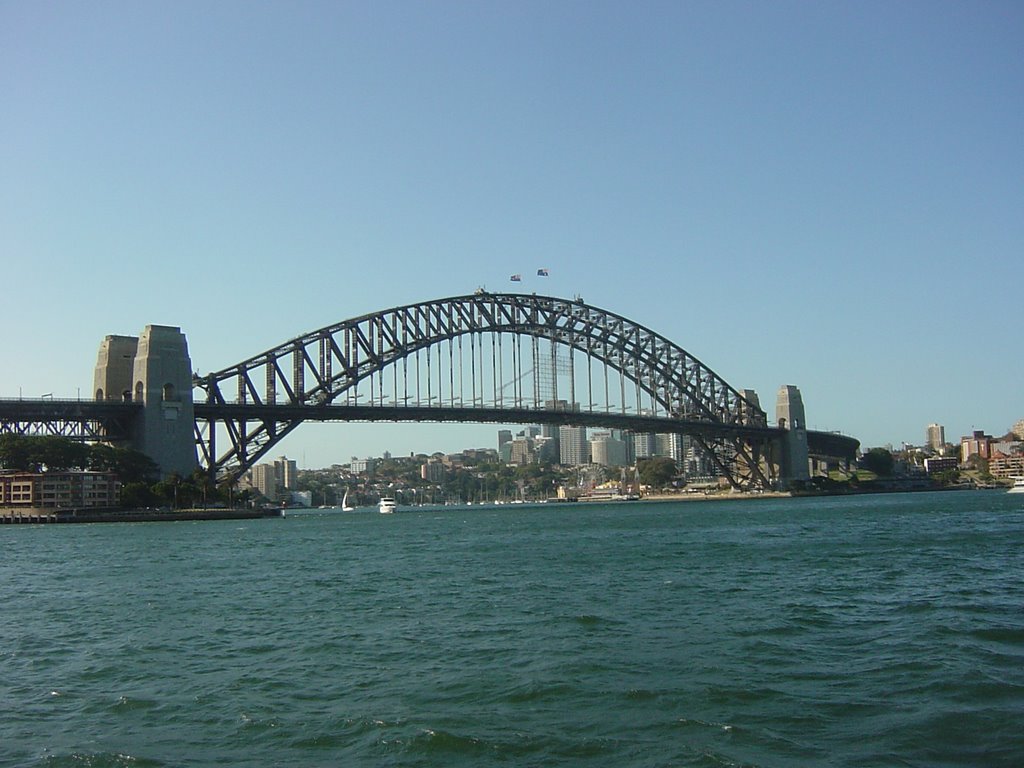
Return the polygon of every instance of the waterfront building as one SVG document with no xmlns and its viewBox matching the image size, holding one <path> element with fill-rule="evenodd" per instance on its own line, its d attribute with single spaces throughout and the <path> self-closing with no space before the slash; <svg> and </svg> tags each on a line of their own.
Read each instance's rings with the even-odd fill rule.
<svg viewBox="0 0 1024 768">
<path fill-rule="evenodd" d="M 1015 423 L 1011 429 L 1011 431 L 1018 440 L 1024 441 L 1024 418 Z"/>
<path fill-rule="evenodd" d="M 929 476 L 940 472 L 954 470 L 959 466 L 959 460 L 955 457 L 930 457 L 923 460 L 925 471 Z"/>
<path fill-rule="evenodd" d="M 1005 479 L 1013 477 L 1024 476 L 1024 451 L 1020 451 L 1009 453 L 994 449 L 989 460 L 989 471 L 992 476 Z"/>
<path fill-rule="evenodd" d="M 991 446 L 995 439 L 991 435 L 987 435 L 981 430 L 974 430 L 970 436 L 961 437 L 960 462 L 966 462 L 971 456 L 976 455 L 986 460 L 990 458 L 991 454 Z"/>
<path fill-rule="evenodd" d="M 944 426 L 934 423 L 928 426 L 926 432 L 926 444 L 928 448 L 937 453 L 941 452 L 945 444 Z"/>
<path fill-rule="evenodd" d="M 263 496 L 269 499 L 276 498 L 278 491 L 278 480 L 274 464 L 263 463 L 255 466 L 251 469 L 252 486 Z"/>
<path fill-rule="evenodd" d="M 483 463 L 497 463 L 499 455 L 495 449 L 489 448 L 472 448 L 470 449 L 465 449 L 458 454 L 452 454 L 453 463 L 460 463 L 466 466 L 471 466 Z"/>
<path fill-rule="evenodd" d="M 990 456 L 994 457 L 998 453 L 1002 453 L 1007 455 L 1011 455 L 1020 452 L 1024 447 L 1024 443 L 1013 440 L 994 440 L 990 445 Z"/>
<path fill-rule="evenodd" d="M 350 471 L 354 474 L 372 474 L 376 466 L 377 460 L 373 458 L 360 459 L 356 457 L 352 457 L 350 464 Z"/>
<path fill-rule="evenodd" d="M 297 463 L 293 460 L 289 460 L 286 456 L 282 456 L 274 462 L 275 475 L 279 488 L 288 490 L 292 490 L 296 488 L 297 474 Z"/>
<path fill-rule="evenodd" d="M 49 509 L 104 508 L 118 505 L 121 485 L 116 475 L 108 472 L 82 471 L 60 471 L 39 473 L 23 472 L 0 472 L 0 506 Z"/>
<path fill-rule="evenodd" d="M 445 469 L 444 464 L 439 461 L 430 460 L 421 465 L 420 472 L 421 479 L 431 483 L 442 483 L 445 477 Z"/>
<path fill-rule="evenodd" d="M 32 506 L 34 483 L 35 474 L 22 472 L 2 472 L 0 476 L 0 506 L 4 507 L 13 506 Z"/>
</svg>

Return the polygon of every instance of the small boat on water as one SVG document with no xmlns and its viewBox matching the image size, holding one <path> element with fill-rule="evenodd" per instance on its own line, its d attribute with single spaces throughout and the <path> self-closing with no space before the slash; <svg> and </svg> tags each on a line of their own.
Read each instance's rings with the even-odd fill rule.
<svg viewBox="0 0 1024 768">
<path fill-rule="evenodd" d="M 1024 476 L 1016 476 L 1012 478 L 1014 480 L 1014 484 L 1008 489 L 1007 493 L 1019 493 L 1024 494 Z"/>
<path fill-rule="evenodd" d="M 379 502 L 379 512 L 382 514 L 391 514 L 397 511 L 397 505 L 395 499 L 392 497 L 382 497 Z"/>
<path fill-rule="evenodd" d="M 342 511 L 348 512 L 354 510 L 354 507 L 350 506 L 348 501 L 348 497 L 349 493 L 347 488 L 343 497 L 343 498 L 341 507 Z"/>
</svg>

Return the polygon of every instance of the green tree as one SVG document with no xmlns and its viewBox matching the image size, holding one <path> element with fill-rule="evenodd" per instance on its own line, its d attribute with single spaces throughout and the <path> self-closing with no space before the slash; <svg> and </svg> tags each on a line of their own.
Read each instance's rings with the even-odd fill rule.
<svg viewBox="0 0 1024 768">
<path fill-rule="evenodd" d="M 31 436 L 11 434 L 0 435 L 0 463 L 4 468 L 23 471 L 40 472 L 44 469 L 58 471 L 73 469 L 83 469 L 88 466 L 89 448 L 82 443 L 58 436 Z"/>
<path fill-rule="evenodd" d="M 176 509 L 185 509 L 194 507 L 197 501 L 202 501 L 202 489 L 198 487 L 193 477 L 184 478 L 176 473 L 153 485 L 152 490 L 162 503 L 171 506 Z"/>
<path fill-rule="evenodd" d="M 85 444 L 65 438 L 56 436 L 41 436 L 30 439 L 32 443 L 32 452 L 36 466 L 53 471 L 62 471 L 74 469 L 85 469 L 88 465 L 89 448 Z"/>
<path fill-rule="evenodd" d="M 5 469 L 21 471 L 29 471 L 31 455 L 31 442 L 29 437 L 18 434 L 6 433 L 0 435 L 0 463 Z"/>
<path fill-rule="evenodd" d="M 652 488 L 661 488 L 671 483 L 678 471 L 674 461 L 668 457 L 654 457 L 649 459 L 643 459 L 638 462 L 637 467 L 642 483 Z"/>
<path fill-rule="evenodd" d="M 882 448 L 872 448 L 862 456 L 859 462 L 860 466 L 870 471 L 879 476 L 887 477 L 893 475 L 894 463 L 894 458 L 889 450 Z"/>
<path fill-rule="evenodd" d="M 88 467 L 93 470 L 114 472 L 123 483 L 153 483 L 159 475 L 158 467 L 149 456 L 138 451 L 101 444 L 95 444 L 89 450 Z"/>
<path fill-rule="evenodd" d="M 120 495 L 120 503 L 122 507 L 133 509 L 138 509 L 156 506 L 160 500 L 147 483 L 137 482 L 130 482 L 122 485 Z"/>
</svg>

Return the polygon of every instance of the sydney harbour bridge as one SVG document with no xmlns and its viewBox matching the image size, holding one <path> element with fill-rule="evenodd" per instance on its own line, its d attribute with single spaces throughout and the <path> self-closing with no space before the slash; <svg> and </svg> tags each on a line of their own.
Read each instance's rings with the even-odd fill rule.
<svg viewBox="0 0 1024 768">
<path fill-rule="evenodd" d="M 148 325 L 139 337 L 109 336 L 102 342 L 90 400 L 0 400 L 0 433 L 49 434 L 128 445 L 149 454 L 165 472 L 188 473 L 198 466 L 221 481 L 234 481 L 304 422 L 401 421 L 599 426 L 641 433 L 686 435 L 734 488 L 773 488 L 807 476 L 807 460 L 848 461 L 855 457 L 858 441 L 836 433 L 807 430 L 798 391 L 792 386 L 781 389 L 775 424 L 771 424 L 754 391 L 735 388 L 675 342 L 627 318 L 576 299 L 480 291 L 474 294 L 409 304 L 356 317 L 310 332 L 216 372 L 192 373 L 185 337 L 178 328 Z"/>
</svg>

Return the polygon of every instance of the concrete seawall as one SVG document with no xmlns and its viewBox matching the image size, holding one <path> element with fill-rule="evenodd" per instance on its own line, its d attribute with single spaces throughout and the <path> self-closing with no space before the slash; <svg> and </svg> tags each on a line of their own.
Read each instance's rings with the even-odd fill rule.
<svg viewBox="0 0 1024 768">
<path fill-rule="evenodd" d="M 49 509 L 27 508 L 22 509 L 0 508 L 0 524 L 41 524 L 119 522 L 152 522 L 254 519 L 283 516 L 282 509 L 206 509 L 156 510 L 82 509 Z"/>
</svg>

